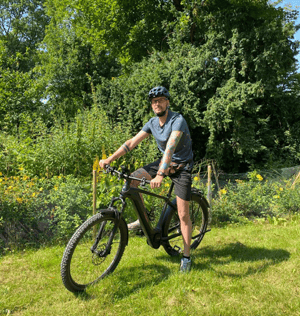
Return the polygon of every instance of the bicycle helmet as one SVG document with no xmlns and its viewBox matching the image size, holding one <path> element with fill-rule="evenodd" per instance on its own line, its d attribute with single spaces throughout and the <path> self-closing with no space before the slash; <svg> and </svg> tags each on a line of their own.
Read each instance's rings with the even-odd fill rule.
<svg viewBox="0 0 300 316">
<path fill-rule="evenodd" d="M 165 87 L 159 86 L 157 86 L 150 90 L 148 96 L 150 102 L 153 98 L 164 96 L 168 99 L 170 98 L 170 95 L 168 91 Z"/>
</svg>

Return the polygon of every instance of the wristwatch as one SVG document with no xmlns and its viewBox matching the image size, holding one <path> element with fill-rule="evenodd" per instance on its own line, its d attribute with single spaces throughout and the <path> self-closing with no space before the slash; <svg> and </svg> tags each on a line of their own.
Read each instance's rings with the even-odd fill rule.
<svg viewBox="0 0 300 316">
<path fill-rule="evenodd" d="M 165 177 L 165 175 L 162 171 L 158 171 L 157 174 L 157 175 Z"/>
</svg>

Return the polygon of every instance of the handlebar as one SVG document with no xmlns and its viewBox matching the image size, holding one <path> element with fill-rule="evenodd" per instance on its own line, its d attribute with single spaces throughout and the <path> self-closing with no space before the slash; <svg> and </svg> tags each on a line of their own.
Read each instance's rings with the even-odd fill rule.
<svg viewBox="0 0 300 316">
<path fill-rule="evenodd" d="M 150 181 L 145 178 L 146 177 L 140 178 L 139 178 L 131 176 L 127 173 L 129 171 L 124 167 L 126 166 L 121 166 L 122 170 L 123 171 L 119 171 L 114 167 L 109 166 L 111 165 L 105 165 L 105 168 L 107 173 L 111 173 L 113 175 L 117 175 L 119 179 L 125 179 L 136 180 L 141 182 L 141 186 L 145 186 L 146 182 L 148 184 L 150 184 Z"/>
</svg>

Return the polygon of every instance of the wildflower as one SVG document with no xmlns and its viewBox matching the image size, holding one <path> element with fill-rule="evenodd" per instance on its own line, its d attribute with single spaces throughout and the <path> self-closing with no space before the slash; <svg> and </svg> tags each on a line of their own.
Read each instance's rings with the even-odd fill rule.
<svg viewBox="0 0 300 316">
<path fill-rule="evenodd" d="M 227 193 L 226 189 L 221 189 L 220 192 L 222 194 L 226 194 Z"/>
<path fill-rule="evenodd" d="M 104 146 L 102 148 L 102 160 L 108 159 L 107 158 L 107 157 Z"/>
<path fill-rule="evenodd" d="M 39 190 L 40 191 L 42 192 L 43 190 L 42 186 Z"/>
<path fill-rule="evenodd" d="M 21 200 L 23 199 L 18 197 L 17 200 L 18 203 L 22 203 L 23 200 Z"/>
<path fill-rule="evenodd" d="M 263 179 L 263 177 L 259 174 L 257 174 L 256 177 L 259 181 L 262 181 Z"/>
<path fill-rule="evenodd" d="M 94 171 L 98 171 L 99 163 L 99 159 L 97 155 L 96 157 L 93 164 L 93 169 Z"/>
<path fill-rule="evenodd" d="M 171 185 L 169 183 L 165 183 L 165 187 L 169 187 Z"/>
<path fill-rule="evenodd" d="M 279 190 L 282 191 L 283 191 L 283 188 L 281 186 Z"/>
<path fill-rule="evenodd" d="M 2 172 L 0 172 L 0 176 L 2 176 Z"/>
<path fill-rule="evenodd" d="M 199 181 L 199 179 L 197 176 L 195 177 L 194 178 L 195 181 Z"/>
<path fill-rule="evenodd" d="M 36 195 L 36 193 L 34 193 L 33 192 L 32 197 L 35 197 Z"/>
<path fill-rule="evenodd" d="M 281 197 L 279 195 L 275 195 L 275 196 L 272 197 L 278 199 Z"/>
<path fill-rule="evenodd" d="M 25 169 L 23 167 L 19 167 L 19 170 L 22 171 Z"/>
</svg>

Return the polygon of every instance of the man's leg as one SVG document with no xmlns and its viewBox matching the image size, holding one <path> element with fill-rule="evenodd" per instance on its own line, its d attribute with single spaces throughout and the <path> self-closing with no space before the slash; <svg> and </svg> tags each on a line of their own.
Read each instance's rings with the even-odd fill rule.
<svg viewBox="0 0 300 316">
<path fill-rule="evenodd" d="M 190 218 L 189 209 L 189 201 L 186 201 L 177 196 L 176 198 L 177 202 L 178 213 L 180 221 L 182 235 L 183 239 L 184 247 L 184 251 L 183 255 L 186 257 L 190 257 L 190 247 L 191 241 L 192 227 L 192 223 Z"/>
<path fill-rule="evenodd" d="M 152 178 L 151 176 L 145 169 L 141 168 L 133 172 L 131 175 L 138 178 L 143 178 L 144 176 L 147 180 L 151 180 Z M 140 228 L 140 224 L 138 218 L 137 220 L 127 225 L 129 230 L 136 230 Z M 139 186 L 140 182 L 141 181 L 134 180 L 132 180 L 130 186 L 136 188 Z M 143 202 L 144 202 L 143 197 L 140 193 L 140 196 Z"/>
</svg>

